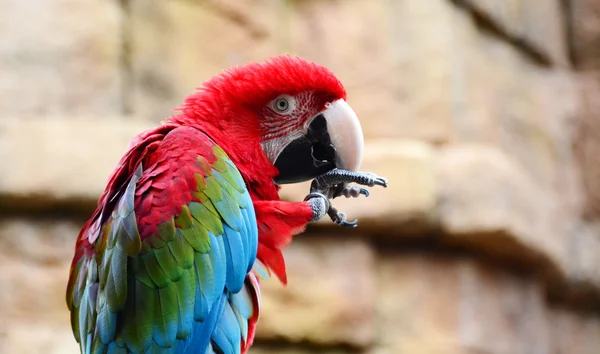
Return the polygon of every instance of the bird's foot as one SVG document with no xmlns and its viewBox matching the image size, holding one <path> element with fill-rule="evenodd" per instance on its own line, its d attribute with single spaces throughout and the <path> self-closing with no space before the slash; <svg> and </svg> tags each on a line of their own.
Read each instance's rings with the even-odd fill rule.
<svg viewBox="0 0 600 354">
<path fill-rule="evenodd" d="M 348 183 L 354 183 L 369 187 L 380 186 L 387 187 L 388 180 L 369 172 L 355 172 L 344 170 L 336 169 L 328 172 L 314 179 L 311 185 L 311 191 L 304 200 L 310 203 L 313 210 L 313 221 L 320 220 L 327 213 L 333 222 L 344 227 L 357 227 L 358 219 L 348 223 L 345 213 L 339 211 L 331 205 L 330 199 L 342 196 L 349 198 L 356 198 L 362 195 L 368 197 L 370 194 L 368 190 L 364 188 L 355 186 L 349 186 Z"/>
</svg>

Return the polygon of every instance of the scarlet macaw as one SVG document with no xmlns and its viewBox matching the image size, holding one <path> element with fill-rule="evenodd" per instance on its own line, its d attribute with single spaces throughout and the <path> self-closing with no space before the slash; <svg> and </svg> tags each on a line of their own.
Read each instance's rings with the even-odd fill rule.
<svg viewBox="0 0 600 354">
<path fill-rule="evenodd" d="M 285 285 L 287 281 L 282 249 L 310 222 L 318 221 L 326 214 L 342 226 L 356 226 L 330 205 L 329 199 L 342 195 L 352 197 L 369 194 L 365 189 L 347 185 L 352 182 L 367 186 L 386 185 L 387 181 L 373 174 L 357 172 L 362 159 L 363 141 L 362 131 L 355 113 L 346 102 L 346 91 L 334 74 L 324 67 L 296 57 L 278 56 L 264 62 L 235 67 L 210 79 L 179 108 L 180 113 L 135 137 L 113 172 L 93 214 L 77 237 L 66 296 L 74 335 L 83 353 L 245 353 L 252 344 L 260 309 L 260 294 L 257 275 L 267 279 L 272 271 Z M 306 200 L 297 202 L 280 201 L 277 185 L 314 179 Z"/>
</svg>

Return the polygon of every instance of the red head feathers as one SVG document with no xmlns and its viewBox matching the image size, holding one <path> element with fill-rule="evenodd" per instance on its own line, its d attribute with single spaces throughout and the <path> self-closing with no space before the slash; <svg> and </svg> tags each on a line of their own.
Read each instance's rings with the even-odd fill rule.
<svg viewBox="0 0 600 354">
<path fill-rule="evenodd" d="M 283 55 L 271 58 L 261 63 L 252 63 L 231 68 L 205 82 L 197 92 L 186 98 L 185 103 L 178 109 L 183 113 L 169 118 L 168 122 L 197 126 L 204 130 L 225 150 L 240 169 L 248 183 L 257 182 L 254 192 L 272 198 L 276 196 L 276 187 L 269 182 L 279 173 L 273 168 L 275 155 L 269 160 L 268 152 L 261 148 L 260 143 L 269 138 L 268 126 L 285 125 L 286 119 L 297 123 L 293 128 L 299 129 L 325 108 L 325 104 L 346 98 L 346 92 L 342 84 L 330 70 L 321 65 L 296 57 Z M 299 98 L 296 110 L 287 116 L 273 114 L 270 118 L 264 108 L 281 94 Z M 293 133 L 285 130 L 278 133 L 282 135 Z"/>
</svg>

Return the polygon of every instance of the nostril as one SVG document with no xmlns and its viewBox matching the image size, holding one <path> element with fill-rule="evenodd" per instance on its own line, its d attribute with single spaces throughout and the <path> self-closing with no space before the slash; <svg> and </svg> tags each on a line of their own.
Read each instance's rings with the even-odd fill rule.
<svg viewBox="0 0 600 354">
<path fill-rule="evenodd" d="M 325 118 L 323 115 L 319 115 L 310 123 L 306 138 L 311 142 L 311 156 L 313 160 L 313 165 L 316 167 L 324 166 L 328 163 L 334 163 L 336 156 L 335 148 L 332 146 L 330 137 L 327 128 L 327 123 Z"/>
<path fill-rule="evenodd" d="M 314 143 L 318 142 L 326 146 L 327 145 L 332 144 L 328 133 L 326 120 L 323 115 L 319 115 L 310 123 L 307 134 L 307 138 Z"/>
<path fill-rule="evenodd" d="M 335 149 L 331 145 L 325 146 L 319 143 L 311 145 L 311 155 L 313 159 L 313 164 L 317 167 L 322 166 L 330 162 L 332 162 L 335 157 Z"/>
</svg>

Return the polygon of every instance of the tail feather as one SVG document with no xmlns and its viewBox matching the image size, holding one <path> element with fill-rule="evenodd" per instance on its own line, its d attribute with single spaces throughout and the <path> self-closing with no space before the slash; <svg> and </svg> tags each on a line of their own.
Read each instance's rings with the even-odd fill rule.
<svg viewBox="0 0 600 354">
<path fill-rule="evenodd" d="M 206 353 L 217 353 L 230 354 L 247 353 L 254 340 L 256 326 L 260 312 L 260 292 L 257 276 L 252 272 L 247 274 L 242 290 L 237 293 L 230 293 L 227 297 L 222 314 L 211 336 L 211 343 Z"/>
</svg>

